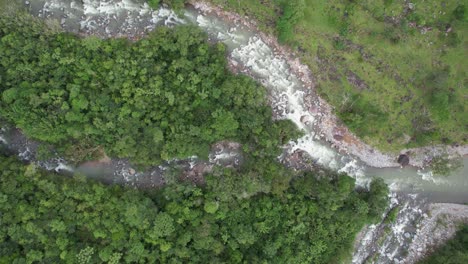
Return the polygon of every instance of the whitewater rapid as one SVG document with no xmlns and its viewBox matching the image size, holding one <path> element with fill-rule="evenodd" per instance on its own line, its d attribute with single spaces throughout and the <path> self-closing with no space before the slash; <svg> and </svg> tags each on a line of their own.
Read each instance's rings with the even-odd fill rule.
<svg viewBox="0 0 468 264">
<path fill-rule="evenodd" d="M 167 8 L 151 9 L 144 1 L 122 0 L 111 1 L 97 0 L 33 0 L 27 6 L 33 14 L 39 17 L 56 19 L 64 30 L 83 35 L 95 35 L 106 38 L 111 37 L 126 37 L 132 39 L 141 38 L 159 25 L 168 26 L 190 23 L 198 25 L 207 32 L 211 40 L 220 41 L 226 44 L 230 63 L 240 72 L 250 75 L 267 88 L 276 119 L 290 119 L 304 132 L 304 136 L 284 146 L 285 152 L 279 159 L 283 159 L 287 156 L 299 151 L 306 153 L 315 163 L 334 170 L 347 173 L 356 178 L 357 184 L 365 186 L 374 175 L 383 177 L 394 191 L 406 190 L 404 194 L 391 193 L 391 206 L 399 206 L 400 212 L 394 224 L 387 225 L 381 224 L 369 227 L 357 248 L 353 257 L 353 263 L 362 263 L 376 252 L 380 253 L 375 263 L 397 263 L 404 260 L 403 251 L 411 242 L 416 232 L 418 223 L 425 217 L 425 196 L 410 194 L 414 192 L 425 194 L 445 186 L 444 197 L 448 197 L 455 192 L 461 193 L 451 201 L 468 201 L 467 195 L 463 193 L 468 185 L 467 181 L 461 178 L 447 180 L 435 178 L 429 171 L 417 171 L 413 169 L 397 169 L 379 170 L 368 168 L 356 157 L 338 152 L 322 139 L 320 132 L 320 112 L 310 111 L 321 102 L 313 98 L 312 88 L 301 80 L 291 68 L 291 64 L 263 39 L 258 34 L 240 24 L 231 23 L 219 17 L 188 8 L 179 15 Z M 127 160 L 113 160 L 112 183 L 126 183 L 133 186 L 157 186 L 163 183 L 162 176 L 169 167 L 159 166 L 145 172 L 135 171 Z M 70 171 L 74 169 L 63 160 L 57 158 L 38 165 L 51 170 L 62 171 Z M 209 162 L 213 164 L 224 164 L 224 159 L 237 159 L 236 153 L 227 151 L 211 154 Z M 22 144 L 19 153 L 20 157 L 25 160 L 34 160 L 34 143 Z M 193 169 L 198 161 L 193 156 L 181 165 Z M 10 143 L 11 139 L 0 133 L 0 142 Z"/>
</svg>

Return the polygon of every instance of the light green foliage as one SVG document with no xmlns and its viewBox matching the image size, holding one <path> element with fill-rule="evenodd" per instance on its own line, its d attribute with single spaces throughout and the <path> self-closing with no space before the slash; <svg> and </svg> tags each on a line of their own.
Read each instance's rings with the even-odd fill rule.
<svg viewBox="0 0 468 264">
<path fill-rule="evenodd" d="M 434 175 L 441 176 L 448 176 L 453 172 L 463 167 L 463 162 L 461 158 L 462 157 L 454 157 L 450 158 L 446 155 L 439 155 L 441 156 L 434 157 L 431 161 L 429 166 Z"/>
<path fill-rule="evenodd" d="M 213 202 L 206 202 L 204 208 L 205 212 L 212 214 L 213 214 L 218 210 L 219 206 L 220 205 L 216 202 L 212 201 Z"/>
<path fill-rule="evenodd" d="M 277 24 L 278 36 L 279 40 L 286 43 L 290 42 L 294 40 L 294 33 L 295 35 L 294 29 L 295 25 L 302 19 L 303 19 L 305 6 L 305 0 L 296 0 L 292 1 L 282 1 L 281 5 L 282 7 L 283 13 L 279 19 Z"/>
<path fill-rule="evenodd" d="M 162 0 L 162 3 L 164 3 L 168 5 L 172 8 L 178 10 L 182 9 L 188 1 L 189 0 Z"/>
<path fill-rule="evenodd" d="M 387 214 L 385 219 L 385 223 L 387 224 L 391 224 L 395 223 L 396 220 L 398 216 L 400 209 L 400 207 L 398 206 L 396 206 L 391 209 L 390 210 Z"/>
<path fill-rule="evenodd" d="M 229 10 L 232 10 L 241 15 L 250 17 L 260 21 L 259 27 L 265 32 L 272 33 L 276 30 L 277 26 L 277 21 L 281 10 L 279 4 L 281 2 L 286 2 L 282 0 L 265 1 L 251 0 L 209 0 L 217 5 Z"/>
<path fill-rule="evenodd" d="M 13 17 L 0 17 L 0 114 L 22 130 L 29 137 L 61 146 L 62 153 L 70 154 L 76 162 L 94 157 L 103 151 L 97 146 L 102 146 L 107 154 L 119 157 L 129 157 L 136 163 L 147 165 L 157 164 L 163 160 L 193 156 L 206 157 L 210 146 L 214 142 L 227 139 L 245 143 L 246 149 L 256 155 L 277 155 L 279 143 L 297 135 L 296 127 L 284 121 L 273 122 L 271 118 L 271 108 L 267 105 L 265 89 L 251 79 L 242 75 L 234 76 L 226 69 L 225 48 L 222 44 L 209 45 L 204 34 L 194 26 L 182 26 L 171 29 L 162 27 L 157 29 L 146 38 L 134 43 L 121 39 L 102 40 L 95 37 L 81 38 L 67 34 L 42 34 L 46 27 L 40 22 L 23 14 Z"/>
<path fill-rule="evenodd" d="M 257 20 L 261 29 L 269 33 L 274 33 L 299 53 L 302 61 L 309 66 L 316 78 L 320 94 L 335 107 L 337 114 L 356 134 L 375 147 L 388 151 L 398 151 L 403 148 L 440 143 L 453 143 L 466 144 L 466 127 L 468 123 L 466 98 L 467 90 L 467 50 L 464 46 L 468 36 L 468 14 L 465 1 L 410 1 L 384 0 L 365 0 L 359 1 L 337 0 L 305 0 L 303 5 L 301 1 L 280 1 L 274 0 L 258 1 L 244 1 L 238 6 L 235 1 L 210 0 L 214 3 Z M 305 15 L 293 16 L 299 18 L 293 23 L 285 23 L 295 7 Z"/>
<path fill-rule="evenodd" d="M 0 15 L 14 14 L 17 11 L 22 9 L 21 1 L 2 0 L 0 0 Z"/>
<path fill-rule="evenodd" d="M 349 256 L 355 234 L 377 214 L 381 214 L 385 206 L 376 209 L 375 202 L 387 198 L 381 189 L 359 192 L 354 190 L 354 180 L 347 176 L 328 173 L 329 178 L 318 180 L 313 173 L 301 173 L 277 195 L 271 192 L 274 187 L 255 188 L 246 180 L 239 183 L 239 179 L 256 177 L 265 186 L 274 184 L 274 179 L 285 177 L 289 179 L 292 173 L 276 163 L 260 162 L 252 168 L 247 167 L 228 173 L 220 171 L 208 176 L 207 185 L 203 187 L 181 184 L 170 185 L 151 194 L 115 186 L 107 186 L 94 182 L 87 182 L 81 177 L 70 178 L 34 170 L 26 174 L 24 165 L 12 159 L 0 156 L 0 210 L 2 217 L 0 228 L 0 263 L 28 262 L 51 263 L 187 263 L 256 263 L 265 262 L 288 263 L 341 263 L 342 258 Z"/>
<path fill-rule="evenodd" d="M 468 225 L 464 224 L 456 234 L 454 238 L 448 241 L 446 244 L 435 250 L 435 252 L 418 263 L 419 264 L 438 264 L 442 263 L 447 264 L 451 264 L 468 263 Z"/>
<path fill-rule="evenodd" d="M 173 9 L 178 10 L 182 9 L 188 1 L 186 0 L 147 0 L 148 4 L 154 9 L 155 9 L 159 8 L 160 4 L 164 4 L 169 6 L 169 7 Z"/>
<path fill-rule="evenodd" d="M 159 7 L 160 1 L 161 0 L 148 0 L 147 3 L 148 1 L 149 6 L 153 8 L 153 9 L 157 9 Z"/>
</svg>

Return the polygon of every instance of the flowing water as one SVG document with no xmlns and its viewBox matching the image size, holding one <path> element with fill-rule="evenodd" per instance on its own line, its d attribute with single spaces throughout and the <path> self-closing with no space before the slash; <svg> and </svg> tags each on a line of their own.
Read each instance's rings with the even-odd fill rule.
<svg viewBox="0 0 468 264">
<path fill-rule="evenodd" d="M 433 176 L 430 171 L 423 171 L 412 168 L 392 168 L 380 169 L 367 167 L 356 157 L 339 153 L 328 143 L 322 140 L 318 132 L 319 118 L 308 109 L 317 102 L 312 97 L 311 89 L 306 85 L 291 71 L 287 61 L 276 53 L 273 47 L 268 46 L 257 33 L 251 31 L 240 24 L 229 22 L 212 14 L 205 15 L 193 8 L 188 8 L 179 14 L 165 8 L 153 10 L 143 1 L 133 0 L 81 0 L 36 0 L 27 2 L 26 6 L 32 14 L 40 17 L 56 19 L 65 30 L 85 35 L 94 34 L 103 37 L 123 36 L 135 39 L 143 36 L 159 25 L 168 26 L 187 23 L 196 24 L 206 31 L 211 40 L 224 42 L 228 48 L 231 64 L 243 72 L 253 77 L 267 88 L 276 119 L 289 118 L 300 128 L 305 131 L 305 136 L 285 146 L 285 156 L 298 150 L 308 154 L 315 163 L 339 171 L 346 172 L 356 178 L 358 184 L 365 185 L 374 177 L 382 177 L 389 185 L 392 191 L 392 206 L 398 206 L 400 211 L 396 222 L 390 225 L 378 225 L 369 227 L 364 233 L 360 243 L 357 247 L 353 259 L 353 263 L 362 263 L 377 252 L 374 263 L 398 263 L 404 261 L 406 248 L 414 236 L 421 218 L 425 217 L 427 202 L 443 202 L 468 203 L 468 159 L 464 158 L 464 167 L 445 178 Z M 159 186 L 164 182 L 163 175 L 169 166 L 159 166 L 144 172 L 135 171 L 126 160 L 112 160 L 111 165 L 105 166 L 97 170 L 92 166 L 82 166 L 76 170 L 109 183 L 127 183 L 137 186 Z M 25 160 L 34 160 L 36 144 L 23 138 L 13 129 L 5 130 L 0 131 L 0 142 L 9 146 Z M 49 169 L 67 171 L 74 170 L 63 160 L 57 158 L 40 164 Z M 210 164 L 220 164 L 223 158 L 230 159 L 237 154 L 223 151 L 211 154 Z M 185 161 L 174 161 L 182 167 L 192 169 L 198 161 L 194 157 Z"/>
</svg>

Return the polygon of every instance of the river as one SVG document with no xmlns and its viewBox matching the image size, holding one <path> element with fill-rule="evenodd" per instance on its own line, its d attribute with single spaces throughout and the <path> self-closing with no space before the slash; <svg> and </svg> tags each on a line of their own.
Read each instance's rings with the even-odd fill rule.
<svg viewBox="0 0 468 264">
<path fill-rule="evenodd" d="M 169 26 L 188 23 L 196 24 L 206 31 L 212 41 L 221 41 L 228 47 L 230 66 L 233 70 L 250 75 L 267 88 L 276 119 L 289 118 L 300 128 L 305 131 L 305 136 L 285 146 L 285 153 L 278 158 L 284 161 L 291 155 L 298 152 L 307 153 L 315 163 L 339 171 L 345 172 L 354 177 L 358 185 L 365 185 L 374 177 L 382 177 L 392 190 L 392 206 L 399 205 L 400 211 L 397 220 L 391 227 L 391 231 L 382 238 L 378 225 L 369 228 L 354 254 L 353 263 L 362 263 L 374 253 L 380 252 L 374 263 L 404 263 L 405 256 L 404 252 L 417 232 L 418 224 L 425 216 L 426 206 L 430 202 L 468 203 L 468 157 L 463 159 L 464 167 L 445 177 L 432 176 L 432 172 L 411 167 L 379 168 L 368 166 L 357 156 L 336 149 L 323 134 L 325 120 L 320 112 L 313 110 L 321 107 L 322 102 L 316 96 L 312 82 L 308 82 L 307 76 L 300 76 L 300 70 L 279 52 L 277 47 L 273 45 L 261 34 L 240 21 L 208 11 L 204 6 L 189 7 L 177 14 L 166 8 L 152 10 L 144 1 L 134 0 L 101 1 L 97 0 L 34 0 L 22 2 L 34 16 L 55 19 L 65 30 L 84 35 L 93 34 L 103 37 L 128 37 L 134 39 L 142 37 L 157 26 Z M 169 166 L 162 165 L 143 172 L 135 171 L 127 160 L 111 160 L 109 164 L 97 170 L 84 166 L 73 168 L 66 165 L 66 161 L 57 158 L 42 164 L 45 168 L 66 171 L 76 170 L 109 183 L 125 183 L 136 186 L 159 186 L 164 183 L 163 175 Z M 17 130 L 11 128 L 2 130 L 0 134 L 0 141 L 21 155 L 22 159 L 33 159 L 35 144 L 20 136 Z M 192 169 L 199 161 L 195 157 L 182 161 L 171 161 L 180 164 L 181 168 Z M 209 166 L 221 162 L 212 158 L 204 165 Z M 386 165 L 398 165 L 394 162 Z M 375 159 L 379 159 L 378 152 Z"/>
</svg>

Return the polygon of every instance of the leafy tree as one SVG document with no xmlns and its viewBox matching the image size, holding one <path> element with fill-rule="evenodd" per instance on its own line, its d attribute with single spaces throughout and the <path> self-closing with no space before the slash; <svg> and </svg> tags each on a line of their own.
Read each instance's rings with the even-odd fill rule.
<svg viewBox="0 0 468 264">
<path fill-rule="evenodd" d="M 277 23 L 278 37 L 281 42 L 291 42 L 294 38 L 294 27 L 302 18 L 304 16 L 305 2 L 304 0 L 296 0 L 292 1 L 282 1 L 282 9 L 283 13 L 279 19 Z"/>
<path fill-rule="evenodd" d="M 93 157 L 104 149 L 110 156 L 127 157 L 142 165 L 153 165 L 172 158 L 184 158 L 195 155 L 206 158 L 211 144 L 218 141 L 228 139 L 244 143 L 248 151 L 274 155 L 279 151 L 278 146 L 298 134 L 290 121 L 272 121 L 271 108 L 267 105 L 265 89 L 248 77 L 233 75 L 226 69 L 225 48 L 222 44 L 211 45 L 207 42 L 206 35 L 194 26 L 182 26 L 171 29 L 162 27 L 155 30 L 148 37 L 132 43 L 124 39 L 99 39 L 95 37 L 80 38 L 70 34 L 50 32 L 42 22 L 26 15 L 2 16 L 0 20 L 0 114 L 22 130 L 29 137 L 59 146 L 61 153 L 70 153 L 76 162 Z"/>
<path fill-rule="evenodd" d="M 298 173 L 281 193 L 272 193 L 272 180 L 293 173 L 273 163 L 261 162 L 254 168 L 246 167 L 240 170 L 221 170 L 208 177 L 206 187 L 180 183 L 169 185 L 160 190 L 149 193 L 117 186 L 106 186 L 86 179 L 78 175 L 72 178 L 43 172 L 30 165 L 26 166 L 13 159 L 0 156 L 0 211 L 2 218 L 0 229 L 0 262 L 93 263 L 135 263 L 189 262 L 194 263 L 221 262 L 226 263 L 252 262 L 303 263 L 323 263 L 340 262 L 340 258 L 349 254 L 355 234 L 376 215 L 381 214 L 386 204 L 386 190 L 379 180 L 373 183 L 369 191 L 354 191 L 354 180 L 348 176 L 327 172 L 328 177 L 318 177 L 312 172 Z M 262 188 L 253 188 L 248 179 L 261 183 Z"/>
</svg>

